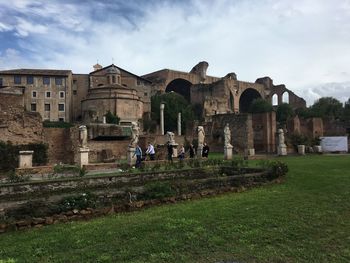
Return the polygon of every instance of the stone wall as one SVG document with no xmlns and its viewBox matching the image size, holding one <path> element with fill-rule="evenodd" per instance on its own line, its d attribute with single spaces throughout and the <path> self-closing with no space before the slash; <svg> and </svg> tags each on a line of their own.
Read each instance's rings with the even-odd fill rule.
<svg viewBox="0 0 350 263">
<path fill-rule="evenodd" d="M 268 113 L 261 113 L 252 115 L 254 135 L 254 147 L 256 152 L 272 153 L 276 152 L 276 112 L 270 112 Z"/>
<path fill-rule="evenodd" d="M 72 148 L 71 133 L 69 128 L 44 128 L 44 132 L 45 142 L 49 145 L 48 152 L 49 164 L 65 163 L 69 164 L 74 162 L 74 153 Z"/>
</svg>

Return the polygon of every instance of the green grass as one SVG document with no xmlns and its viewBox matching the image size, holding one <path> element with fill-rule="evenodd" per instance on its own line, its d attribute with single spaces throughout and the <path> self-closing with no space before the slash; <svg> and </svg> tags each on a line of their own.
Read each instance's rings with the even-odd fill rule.
<svg viewBox="0 0 350 263">
<path fill-rule="evenodd" d="M 215 197 L 150 208 L 142 211 L 114 215 L 85 222 L 74 222 L 49 226 L 40 229 L 7 233 L 0 235 L 0 259 L 16 262 L 218 262 L 227 261 L 250 262 L 350 262 L 350 156 L 315 156 L 277 158 L 288 163 L 290 170 L 283 184 L 265 186 L 241 193 L 231 193 Z"/>
</svg>

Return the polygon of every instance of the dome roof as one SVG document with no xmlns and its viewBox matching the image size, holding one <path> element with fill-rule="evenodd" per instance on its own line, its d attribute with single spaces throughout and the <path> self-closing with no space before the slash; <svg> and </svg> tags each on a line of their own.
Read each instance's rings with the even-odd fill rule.
<svg viewBox="0 0 350 263">
<path fill-rule="evenodd" d="M 110 74 L 121 74 L 120 70 L 115 66 L 114 65 L 112 66 L 111 67 L 107 69 L 107 73 Z"/>
</svg>

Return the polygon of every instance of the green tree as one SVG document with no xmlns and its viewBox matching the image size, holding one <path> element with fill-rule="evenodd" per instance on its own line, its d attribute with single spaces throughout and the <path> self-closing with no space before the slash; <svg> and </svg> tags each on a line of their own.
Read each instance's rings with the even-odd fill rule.
<svg viewBox="0 0 350 263">
<path fill-rule="evenodd" d="M 271 103 L 270 102 L 265 100 L 261 98 L 260 98 L 253 100 L 253 101 L 250 106 L 248 112 L 251 113 L 260 113 L 269 112 L 273 111 L 273 107 Z"/>
<path fill-rule="evenodd" d="M 276 112 L 276 120 L 281 124 L 285 124 L 288 119 L 294 115 L 294 112 L 292 108 L 289 104 L 285 103 L 281 103 L 283 104 L 278 105 Z"/>
<path fill-rule="evenodd" d="M 342 118 L 342 120 L 345 121 L 349 122 L 350 120 L 350 98 L 345 102 Z"/>
<path fill-rule="evenodd" d="M 343 107 L 342 103 L 338 100 L 332 97 L 322 97 L 313 104 L 310 108 L 312 117 L 318 117 L 326 119 L 340 119 L 343 113 Z"/>
<path fill-rule="evenodd" d="M 160 104 L 163 103 L 165 104 L 164 115 L 164 120 L 165 131 L 177 131 L 177 116 L 180 111 L 182 115 L 182 131 L 185 131 L 186 127 L 186 122 L 194 119 L 194 115 L 192 107 L 183 96 L 174 92 L 170 93 L 165 93 L 160 95 L 156 95 L 151 98 L 151 105 L 152 119 L 157 121 L 158 124 L 160 121 Z"/>
<path fill-rule="evenodd" d="M 120 118 L 109 111 L 105 114 L 106 119 L 106 123 L 113 124 L 119 124 Z"/>
</svg>

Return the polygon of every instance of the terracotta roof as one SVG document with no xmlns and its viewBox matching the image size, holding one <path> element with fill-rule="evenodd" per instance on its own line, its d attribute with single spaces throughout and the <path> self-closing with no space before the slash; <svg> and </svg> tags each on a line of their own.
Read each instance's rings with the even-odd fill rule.
<svg viewBox="0 0 350 263">
<path fill-rule="evenodd" d="M 0 75 L 1 74 L 15 75 L 13 74 L 21 75 L 34 75 L 53 76 L 66 76 L 72 73 L 71 70 L 61 70 L 43 69 L 13 69 L 11 70 L 6 70 L 0 71 Z"/>
</svg>

